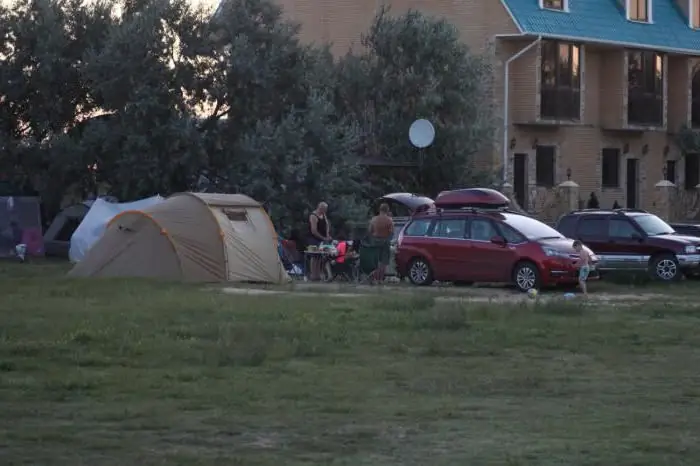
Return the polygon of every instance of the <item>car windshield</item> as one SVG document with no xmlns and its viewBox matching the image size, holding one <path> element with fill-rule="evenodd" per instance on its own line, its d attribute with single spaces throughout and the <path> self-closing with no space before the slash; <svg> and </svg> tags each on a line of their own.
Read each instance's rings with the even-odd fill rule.
<svg viewBox="0 0 700 466">
<path fill-rule="evenodd" d="M 535 219 L 523 215 L 511 214 L 503 214 L 505 218 L 505 223 L 518 231 L 530 240 L 564 238 L 564 236 L 556 230 L 545 224 Z"/>
<path fill-rule="evenodd" d="M 634 219 L 640 228 L 649 236 L 654 236 L 675 233 L 675 230 L 663 220 L 655 215 L 648 214 L 644 215 L 635 216 Z"/>
</svg>

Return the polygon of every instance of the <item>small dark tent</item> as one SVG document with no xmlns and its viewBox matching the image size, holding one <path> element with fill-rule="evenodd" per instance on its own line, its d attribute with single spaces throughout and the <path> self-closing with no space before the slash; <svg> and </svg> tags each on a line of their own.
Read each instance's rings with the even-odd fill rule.
<svg viewBox="0 0 700 466">
<path fill-rule="evenodd" d="M 19 242 L 26 245 L 28 255 L 35 256 L 43 256 L 44 250 L 41 223 L 40 205 L 38 197 L 24 196 L 6 196 L 0 198 L 0 258 L 9 257 L 15 254 L 15 245 Z"/>
<path fill-rule="evenodd" d="M 46 255 L 67 258 L 70 245 L 71 238 L 74 232 L 80 224 L 92 205 L 93 201 L 85 201 L 81 203 L 72 205 L 64 209 L 56 216 L 44 235 L 44 246 Z"/>
</svg>

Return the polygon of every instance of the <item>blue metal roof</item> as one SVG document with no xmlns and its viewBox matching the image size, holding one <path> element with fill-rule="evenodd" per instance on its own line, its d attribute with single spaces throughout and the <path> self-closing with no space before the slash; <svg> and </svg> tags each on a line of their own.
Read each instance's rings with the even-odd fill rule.
<svg viewBox="0 0 700 466">
<path fill-rule="evenodd" d="M 512 14 L 523 33 L 536 35 L 569 37 L 575 39 L 607 42 L 630 46 L 636 45 L 647 48 L 673 50 L 700 54 L 700 32 L 689 27 L 687 18 L 677 6 L 675 0 L 652 0 L 652 24 L 627 21 L 624 9 L 617 0 L 569 0 L 569 12 L 564 12 L 540 9 L 538 0 L 502 0 Z"/>
</svg>

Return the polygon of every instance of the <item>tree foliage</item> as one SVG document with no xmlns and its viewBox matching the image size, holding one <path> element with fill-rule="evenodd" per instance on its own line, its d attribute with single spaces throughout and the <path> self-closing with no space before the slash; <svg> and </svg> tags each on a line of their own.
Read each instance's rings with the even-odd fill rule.
<svg viewBox="0 0 700 466">
<path fill-rule="evenodd" d="M 472 180 L 474 169 L 471 162 L 474 155 L 485 148 L 493 137 L 494 123 L 490 94 L 492 71 L 489 61 L 483 56 L 472 54 L 464 43 L 460 42 L 457 29 L 445 20 L 434 19 L 414 10 L 396 18 L 385 7 L 377 15 L 368 33 L 362 40 L 364 50 L 360 53 L 348 53 L 339 63 L 337 95 L 340 110 L 355 117 L 363 130 L 364 151 L 368 155 L 396 162 L 412 162 L 420 167 L 409 180 L 389 180 L 389 185 L 403 181 L 408 189 L 433 194 L 445 189 L 464 185 Z M 421 152 L 413 147 L 408 138 L 408 127 L 417 118 L 427 118 L 436 128 L 435 143 Z"/>
<path fill-rule="evenodd" d="M 278 6 L 268 0 L 231 0 L 222 4 L 214 14 L 185 0 L 100 0 L 88 3 L 78 0 L 19 0 L 8 6 L 0 6 L 0 172 L 17 186 L 30 185 L 55 211 L 68 189 L 77 188 L 85 195 L 103 186 L 123 200 L 195 189 L 205 176 L 214 191 L 243 192 L 267 204 L 274 218 L 287 227 L 296 224 L 317 201 L 328 200 L 337 217 L 348 219 L 365 215 L 367 195 L 405 187 L 429 192 L 459 184 L 468 175 L 470 158 L 490 139 L 492 126 L 486 94 L 490 70 L 486 61 L 468 52 L 452 26 L 414 12 L 394 19 L 383 9 L 363 42 L 365 49 L 335 62 L 327 47 L 300 43 L 298 26 L 286 20 Z M 438 135 L 435 145 L 425 151 L 422 170 L 407 179 L 391 175 L 372 188 L 360 160 L 368 156 L 403 162 L 418 160 L 406 137 L 410 122 L 424 116 L 436 124 Z"/>
</svg>

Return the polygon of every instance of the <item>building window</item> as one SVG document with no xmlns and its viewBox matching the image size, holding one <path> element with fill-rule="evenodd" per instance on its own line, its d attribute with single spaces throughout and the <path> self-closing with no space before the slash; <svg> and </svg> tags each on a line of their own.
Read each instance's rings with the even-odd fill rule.
<svg viewBox="0 0 700 466">
<path fill-rule="evenodd" d="M 689 0 L 689 7 L 688 9 L 689 13 L 690 27 L 696 29 L 700 29 L 700 0 Z"/>
<path fill-rule="evenodd" d="M 685 179 L 684 186 L 686 190 L 695 190 L 697 185 L 700 184 L 700 154 L 694 153 L 687 153 L 684 158 L 685 160 L 685 171 L 684 169 Z"/>
<path fill-rule="evenodd" d="M 554 146 L 537 146 L 536 151 L 536 183 L 538 186 L 549 187 L 553 187 L 555 184 L 555 158 L 556 150 Z"/>
<path fill-rule="evenodd" d="M 663 126 L 663 82 L 664 78 L 663 55 L 654 52 L 644 51 L 629 51 L 628 56 L 628 107 L 627 112 L 628 124 Z"/>
<path fill-rule="evenodd" d="M 619 180 L 620 174 L 620 149 L 612 148 L 604 148 L 602 151 L 602 187 L 607 188 L 619 188 L 620 184 Z"/>
<path fill-rule="evenodd" d="M 647 22 L 651 22 L 651 0 L 627 0 L 627 15 L 628 19 L 634 21 Z"/>
<path fill-rule="evenodd" d="M 551 119 L 580 120 L 580 106 L 581 92 L 580 79 L 581 63 L 580 46 L 573 44 L 547 41 L 542 43 L 540 99 L 540 113 L 542 118 Z"/>
<path fill-rule="evenodd" d="M 542 8 L 556 10 L 564 11 L 567 9 L 566 0 L 540 0 L 540 7 Z"/>
<path fill-rule="evenodd" d="M 691 125 L 694 129 L 700 127 L 700 68 L 695 70 L 693 75 L 691 87 Z"/>
<path fill-rule="evenodd" d="M 667 160 L 664 169 L 664 175 L 666 180 L 672 183 L 676 183 L 676 160 Z"/>
</svg>

